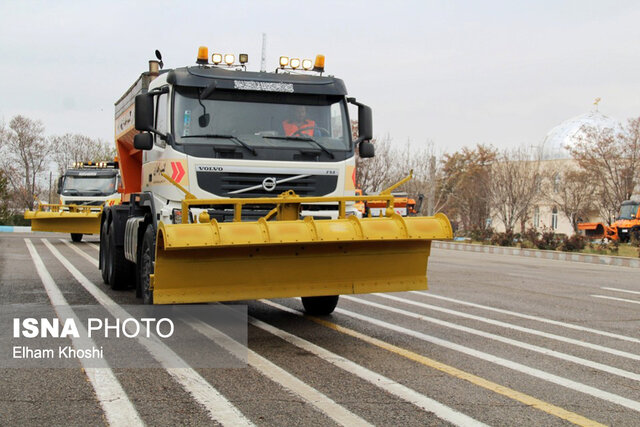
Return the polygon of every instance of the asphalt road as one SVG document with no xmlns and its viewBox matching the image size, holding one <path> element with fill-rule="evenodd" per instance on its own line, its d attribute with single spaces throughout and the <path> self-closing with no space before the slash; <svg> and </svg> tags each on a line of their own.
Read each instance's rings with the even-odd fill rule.
<svg viewBox="0 0 640 427">
<path fill-rule="evenodd" d="M 434 249 L 429 261 L 429 292 L 342 296 L 335 314 L 320 318 L 304 317 L 299 299 L 245 302 L 249 314 L 247 363 L 241 367 L 177 369 L 160 367 L 141 369 L 119 368 L 83 369 L 79 362 L 72 368 L 0 368 L 0 425 L 94 425 L 98 424 L 199 425 L 451 425 L 640 425 L 640 282 L 637 269 L 438 249 Z M 78 305 L 139 304 L 132 291 L 114 291 L 105 286 L 95 265 L 98 255 L 96 238 L 73 245 L 67 235 L 36 233 L 0 234 L 0 298 L 4 309 L 19 304 L 51 304 L 53 299 L 62 297 L 71 310 Z M 203 343 L 212 338 L 203 332 Z"/>
</svg>

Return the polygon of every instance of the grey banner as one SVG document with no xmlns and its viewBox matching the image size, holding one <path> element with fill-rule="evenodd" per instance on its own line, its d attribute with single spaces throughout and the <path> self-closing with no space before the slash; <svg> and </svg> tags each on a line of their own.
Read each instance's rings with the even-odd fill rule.
<svg viewBox="0 0 640 427">
<path fill-rule="evenodd" d="M 247 306 L 241 305 L 205 304 L 201 305 L 117 306 L 84 305 L 68 306 L 54 306 L 39 304 L 0 305 L 0 368 L 69 368 L 82 366 L 88 368 L 240 368 L 247 365 Z"/>
</svg>

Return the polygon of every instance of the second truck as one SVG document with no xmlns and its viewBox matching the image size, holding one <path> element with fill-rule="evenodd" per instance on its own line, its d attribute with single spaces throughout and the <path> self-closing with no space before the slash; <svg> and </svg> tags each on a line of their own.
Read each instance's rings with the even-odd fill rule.
<svg viewBox="0 0 640 427">
<path fill-rule="evenodd" d="M 119 177 L 117 162 L 95 161 L 74 162 L 58 180 L 59 204 L 50 204 L 38 203 L 37 209 L 25 212 L 25 218 L 30 220 L 32 231 L 60 232 L 69 233 L 74 243 L 82 240 L 83 235 L 99 234 L 103 206 L 116 204 L 120 202 L 120 195 L 117 191 L 119 183 Z"/>
<path fill-rule="evenodd" d="M 393 195 L 355 196 L 355 155 L 373 157 L 371 109 L 349 97 L 341 79 L 324 75 L 324 56 L 318 55 L 315 61 L 282 57 L 275 72 L 246 71 L 247 56 L 212 54 L 210 62 L 207 48 L 199 48 L 196 65 L 162 71 L 155 59 L 116 103 L 116 143 L 124 189 L 122 204 L 106 207 L 101 219 L 100 266 L 104 282 L 117 289 L 133 287 L 144 302 L 158 304 L 207 302 L 267 298 L 300 297 L 307 313 L 332 313 L 340 294 L 401 291 L 427 289 L 426 271 L 431 239 L 449 239 L 453 236 L 449 220 L 441 213 L 433 217 L 402 217 L 393 211 Z M 388 203 L 384 217 L 359 219 L 353 202 L 382 199 Z M 359 138 L 352 139 L 347 104 L 358 107 Z"/>
</svg>

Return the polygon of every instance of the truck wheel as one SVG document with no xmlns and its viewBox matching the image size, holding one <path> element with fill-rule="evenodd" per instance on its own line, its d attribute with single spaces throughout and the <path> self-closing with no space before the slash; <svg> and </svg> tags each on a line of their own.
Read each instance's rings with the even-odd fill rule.
<svg viewBox="0 0 640 427">
<path fill-rule="evenodd" d="M 331 296 L 301 297 L 302 303 L 306 313 L 312 315 L 324 315 L 331 314 L 334 310 L 338 302 L 339 295 L 333 295 Z"/>
<path fill-rule="evenodd" d="M 71 233 L 71 240 L 74 242 L 81 242 L 83 235 L 84 234 L 78 233 Z"/>
<path fill-rule="evenodd" d="M 99 255 L 100 259 L 101 273 L 103 280 L 104 284 L 109 285 L 109 278 L 108 274 L 109 270 L 107 264 L 110 257 L 108 253 L 108 241 L 107 224 L 105 223 L 102 227 L 100 234 L 100 248 Z"/>
<path fill-rule="evenodd" d="M 115 230 L 112 229 L 108 236 L 109 256 L 107 260 L 109 284 L 113 290 L 124 290 L 129 288 L 131 284 L 133 273 L 132 265 L 124 256 L 124 248 L 116 246 L 116 235 Z"/>
<path fill-rule="evenodd" d="M 153 291 L 150 287 L 150 275 L 154 273 L 155 250 L 155 231 L 153 225 L 149 225 L 146 229 L 143 238 L 140 254 L 139 271 L 140 269 L 140 279 L 139 279 L 142 297 L 144 304 L 153 304 Z"/>
</svg>

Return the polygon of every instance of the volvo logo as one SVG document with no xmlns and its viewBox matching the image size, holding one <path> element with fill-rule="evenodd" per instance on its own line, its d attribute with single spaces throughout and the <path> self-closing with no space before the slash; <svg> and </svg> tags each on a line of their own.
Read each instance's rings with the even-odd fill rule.
<svg viewBox="0 0 640 427">
<path fill-rule="evenodd" d="M 277 181 L 275 177 L 268 177 L 263 180 L 262 185 L 262 186 L 264 190 L 269 192 L 273 191 L 276 187 Z"/>
</svg>

